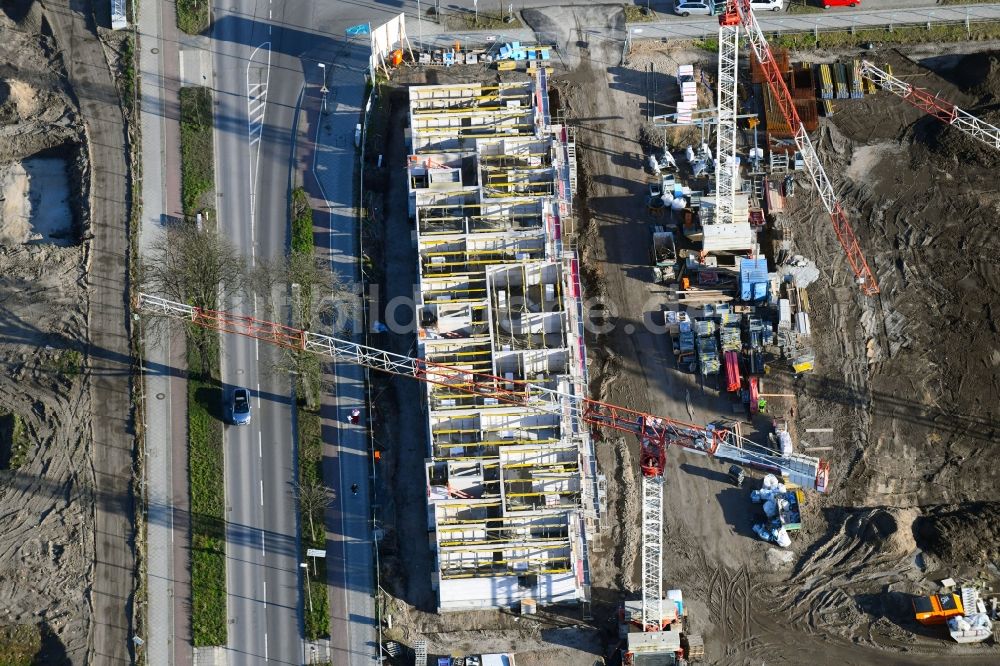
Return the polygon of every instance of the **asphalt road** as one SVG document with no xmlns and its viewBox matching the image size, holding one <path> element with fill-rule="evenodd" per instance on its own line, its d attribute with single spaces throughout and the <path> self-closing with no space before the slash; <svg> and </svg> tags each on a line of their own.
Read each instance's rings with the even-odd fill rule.
<svg viewBox="0 0 1000 666">
<path fill-rule="evenodd" d="M 845 8 L 835 8 L 819 13 L 795 14 L 768 12 L 756 14 L 758 22 L 764 32 L 826 30 L 874 27 L 889 25 L 932 23 L 941 21 L 988 20 L 1000 19 L 1000 4 L 987 4 L 963 6 L 939 6 L 932 0 L 885 0 L 881 2 L 871 2 L 855 9 Z M 630 25 L 634 37 L 649 38 L 695 38 L 718 33 L 718 17 L 695 17 L 683 18 L 670 16 L 660 22 Z"/>
<path fill-rule="evenodd" d="M 345 26 L 357 21 L 356 6 L 345 3 L 277 2 L 260 1 L 214 7 L 213 56 L 215 70 L 217 177 L 221 230 L 254 260 L 286 252 L 288 198 L 293 180 L 293 129 L 305 139 L 317 125 L 295 126 L 300 109 L 305 124 L 310 110 L 317 118 L 322 75 L 318 63 L 329 64 L 330 108 L 336 110 L 329 124 L 336 151 L 314 162 L 299 156 L 304 178 L 318 208 L 326 204 L 308 175 L 317 164 L 325 171 L 326 197 L 337 204 L 338 216 L 317 216 L 317 247 L 337 252 L 337 266 L 353 277 L 356 260 L 353 190 L 354 166 L 353 131 L 364 86 L 365 42 L 349 44 L 338 38 Z M 255 392 L 253 424 L 243 428 L 226 428 L 226 478 L 228 521 L 229 663 L 259 663 L 261 658 L 282 663 L 300 663 L 304 658 L 300 607 L 302 603 L 296 518 L 291 482 L 294 477 L 291 414 L 288 383 L 267 374 L 271 349 L 238 337 L 224 340 L 223 378 L 228 386 L 243 385 Z M 341 503 L 328 524 L 334 644 L 347 653 L 351 664 L 370 664 L 374 655 L 371 553 L 366 445 L 363 429 L 346 425 L 339 412 L 364 405 L 360 367 L 337 368 L 336 390 L 324 399 L 324 431 L 327 480 Z M 253 303 L 233 304 L 238 311 L 254 313 Z M 346 71 L 336 63 L 354 59 L 352 69 Z M 358 482 L 358 495 L 342 490 Z M 300 108 L 307 93 L 311 107 Z M 345 663 L 339 652 L 335 663 Z"/>
<path fill-rule="evenodd" d="M 227 522 L 228 647 L 230 664 L 260 664 L 263 660 L 292 664 L 303 663 L 298 556 L 298 528 L 293 493 L 294 465 L 293 426 L 289 384 L 285 378 L 269 373 L 273 350 L 241 336 L 223 337 L 222 376 L 227 392 L 240 385 L 252 390 L 253 422 L 247 427 L 225 427 L 225 471 Z M 247 0 L 213 5 L 212 54 L 214 71 L 216 174 L 220 231 L 251 261 L 285 254 L 292 125 L 299 84 L 294 74 L 294 61 L 279 51 L 284 37 L 272 27 L 294 12 L 298 3 Z M 259 315 L 253 302 L 227 304 L 236 312 Z"/>
</svg>

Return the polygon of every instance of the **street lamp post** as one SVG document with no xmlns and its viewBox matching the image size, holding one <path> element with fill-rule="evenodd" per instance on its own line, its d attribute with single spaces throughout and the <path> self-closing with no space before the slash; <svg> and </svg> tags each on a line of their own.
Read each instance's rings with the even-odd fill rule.
<svg viewBox="0 0 1000 666">
<path fill-rule="evenodd" d="M 418 29 L 418 42 L 422 45 L 423 41 L 422 32 L 422 21 L 421 0 L 417 0 L 417 7 Z"/>
<path fill-rule="evenodd" d="M 300 568 L 304 569 L 306 578 L 306 587 L 310 613 L 314 612 L 313 611 L 313 603 L 311 597 L 311 587 L 309 575 L 309 569 L 307 563 L 303 562 L 304 563 L 300 563 Z"/>
</svg>

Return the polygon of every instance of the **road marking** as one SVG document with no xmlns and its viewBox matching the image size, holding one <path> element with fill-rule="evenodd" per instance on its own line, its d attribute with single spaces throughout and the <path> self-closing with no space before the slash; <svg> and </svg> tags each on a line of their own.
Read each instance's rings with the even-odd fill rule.
<svg viewBox="0 0 1000 666">
<path fill-rule="evenodd" d="M 268 639 L 267 634 L 265 631 L 264 638 L 264 654 L 265 662 L 269 661 L 268 660 Z M 265 605 L 266 607 L 266 603 L 265 601 Z"/>
<path fill-rule="evenodd" d="M 266 581 L 267 580 L 263 581 L 263 603 L 265 610 L 267 606 L 267 604 Z M 263 531 L 262 533 L 262 538 L 263 536 Z"/>
<path fill-rule="evenodd" d="M 248 138 L 250 182 L 250 221 L 252 262 L 255 266 L 255 213 L 257 173 L 257 167 L 259 163 L 261 141 L 265 120 L 271 56 L 270 41 L 261 44 L 253 50 L 248 62 L 246 73 Z M 258 51 L 262 49 L 266 50 L 267 56 L 266 63 L 263 70 L 263 81 L 251 85 L 250 78 L 250 70 Z"/>
<path fill-rule="evenodd" d="M 263 458 L 262 457 L 262 434 L 259 430 L 258 433 L 259 455 L 259 457 Z"/>
<path fill-rule="evenodd" d="M 264 493 L 263 482 L 261 479 L 260 484 L 260 503 L 262 507 L 264 504 Z"/>
<path fill-rule="evenodd" d="M 265 543 L 265 535 L 263 530 L 261 530 L 261 545 L 262 555 L 266 556 Z M 265 583 L 265 607 L 266 605 L 266 581 Z"/>
</svg>

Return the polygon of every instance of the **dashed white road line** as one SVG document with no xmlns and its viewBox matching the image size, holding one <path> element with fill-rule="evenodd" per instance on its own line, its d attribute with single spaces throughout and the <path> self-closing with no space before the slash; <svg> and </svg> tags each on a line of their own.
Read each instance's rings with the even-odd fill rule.
<svg viewBox="0 0 1000 666">
<path fill-rule="evenodd" d="M 258 439 L 259 457 L 262 458 L 262 435 L 261 431 L 258 431 Z"/>
<path fill-rule="evenodd" d="M 264 507 L 264 491 L 263 482 L 261 479 L 260 484 L 260 505 Z"/>
</svg>

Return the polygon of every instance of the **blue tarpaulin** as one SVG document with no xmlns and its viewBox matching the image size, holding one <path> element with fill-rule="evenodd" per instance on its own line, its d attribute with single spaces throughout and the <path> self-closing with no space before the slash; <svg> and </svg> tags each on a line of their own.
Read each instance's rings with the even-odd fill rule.
<svg viewBox="0 0 1000 666">
<path fill-rule="evenodd" d="M 769 284 L 766 258 L 754 259 L 742 258 L 740 262 L 740 297 L 743 302 L 755 302 L 765 300 L 768 296 Z"/>
</svg>

